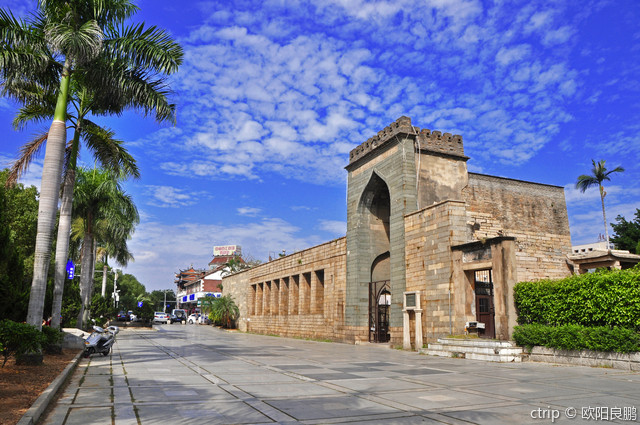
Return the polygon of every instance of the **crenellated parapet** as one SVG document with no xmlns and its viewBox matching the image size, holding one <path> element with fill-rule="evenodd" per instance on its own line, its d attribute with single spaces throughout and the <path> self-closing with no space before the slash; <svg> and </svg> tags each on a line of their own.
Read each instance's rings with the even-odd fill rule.
<svg viewBox="0 0 640 425">
<path fill-rule="evenodd" d="M 390 125 L 381 130 L 374 136 L 350 151 L 350 158 L 349 163 L 353 163 L 378 147 L 381 146 L 396 136 L 410 134 L 415 135 L 416 133 L 411 124 L 411 118 L 404 116 L 402 116 Z"/>
<path fill-rule="evenodd" d="M 402 116 L 388 126 L 366 141 L 350 151 L 350 155 L 349 164 L 353 163 L 375 149 L 383 145 L 396 137 L 405 136 L 411 136 L 417 139 L 421 151 L 428 151 L 467 158 L 464 155 L 462 136 L 449 133 L 443 133 L 439 131 L 432 131 L 428 129 L 422 129 L 412 126 L 410 117 Z"/>
<path fill-rule="evenodd" d="M 462 137 L 461 135 L 453 135 L 450 133 L 443 133 L 439 131 L 432 131 L 428 129 L 423 129 L 419 131 L 417 139 L 421 150 L 425 150 L 435 152 L 461 157 L 465 157 L 464 152 Z"/>
</svg>

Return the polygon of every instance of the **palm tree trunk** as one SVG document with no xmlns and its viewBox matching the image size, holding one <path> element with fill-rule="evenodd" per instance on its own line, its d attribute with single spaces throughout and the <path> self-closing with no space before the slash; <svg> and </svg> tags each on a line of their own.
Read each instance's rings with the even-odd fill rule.
<svg viewBox="0 0 640 425">
<path fill-rule="evenodd" d="M 105 298 L 106 294 L 107 275 L 108 271 L 108 266 L 106 262 L 106 254 L 105 256 L 105 260 L 103 268 L 102 288 L 101 293 L 102 298 Z"/>
<path fill-rule="evenodd" d="M 90 316 L 90 312 L 91 304 L 93 296 L 93 285 L 95 273 L 95 262 L 96 258 L 97 242 L 91 233 L 92 244 L 91 242 L 90 275 L 89 280 L 87 284 L 86 293 L 87 302 L 84 311 L 83 322 L 88 323 Z"/>
<path fill-rule="evenodd" d="M 64 154 L 66 142 L 66 112 L 70 75 L 70 62 L 67 58 L 63 68 L 56 108 L 53 121 L 49 130 L 43 168 L 39 206 L 33 277 L 27 317 L 27 322 L 41 330 L 49 264 L 51 253 L 51 245 L 59 194 L 62 167 L 64 162 Z"/>
<path fill-rule="evenodd" d="M 61 308 L 66 274 L 66 266 L 68 258 L 70 232 L 72 217 L 72 202 L 73 190 L 75 182 L 75 169 L 68 168 L 65 178 L 60 213 L 57 238 L 55 260 L 55 275 L 52 306 L 52 319 L 51 326 L 59 329 L 60 325 Z"/>
<path fill-rule="evenodd" d="M 80 131 L 82 120 L 81 116 L 79 116 L 75 130 L 67 172 L 65 178 L 62 195 L 57 238 L 55 260 L 55 275 L 52 306 L 52 319 L 51 326 L 55 328 L 60 328 L 60 318 L 66 271 L 66 265 L 68 258 L 70 233 L 72 218 L 73 195 L 75 183 L 76 168 L 77 156 L 79 147 Z"/>
<path fill-rule="evenodd" d="M 606 195 L 606 191 L 605 193 L 602 185 L 599 186 L 600 192 L 602 205 L 603 219 L 605 231 L 606 244 L 606 248 L 608 251 L 610 246 L 609 243 L 609 238 L 607 225 L 605 207 L 604 199 Z"/>
<path fill-rule="evenodd" d="M 80 285 L 80 291 L 81 305 L 77 320 L 77 329 L 84 329 L 85 310 L 88 310 L 90 306 L 90 291 L 92 275 L 90 271 L 91 265 L 92 263 L 91 252 L 93 248 L 93 236 L 90 232 L 85 232 L 82 245 L 82 263 Z"/>
</svg>

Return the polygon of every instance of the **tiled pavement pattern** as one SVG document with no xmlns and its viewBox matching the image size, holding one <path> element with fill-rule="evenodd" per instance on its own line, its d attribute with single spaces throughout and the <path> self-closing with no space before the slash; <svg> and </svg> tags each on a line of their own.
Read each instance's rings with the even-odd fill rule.
<svg viewBox="0 0 640 425">
<path fill-rule="evenodd" d="M 499 364 L 461 359 L 430 357 L 374 345 L 348 345 L 227 332 L 207 326 L 162 325 L 152 330 L 121 330 L 111 355 L 82 360 L 63 394 L 43 424 L 181 424 L 270 424 L 274 423 L 337 424 L 518 424 L 551 423 L 554 410 L 560 415 L 553 423 L 638 423 L 640 403 L 640 374 L 601 368 L 573 367 L 529 363 Z M 587 420 L 596 414 L 608 414 L 609 420 Z M 568 419 L 565 414 L 566 408 L 575 408 L 576 418 Z"/>
</svg>

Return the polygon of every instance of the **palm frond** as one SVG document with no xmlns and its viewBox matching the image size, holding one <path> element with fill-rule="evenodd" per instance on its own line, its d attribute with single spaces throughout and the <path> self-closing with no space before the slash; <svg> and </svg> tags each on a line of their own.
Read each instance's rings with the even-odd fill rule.
<svg viewBox="0 0 640 425">
<path fill-rule="evenodd" d="M 53 117 L 54 109 L 51 108 L 51 104 L 43 103 L 30 103 L 32 104 L 27 104 L 20 108 L 14 118 L 12 124 L 15 130 L 22 130 L 30 123 L 40 123 L 44 121 L 49 120 Z"/>
<path fill-rule="evenodd" d="M 103 36 L 102 30 L 95 20 L 89 20 L 77 28 L 70 24 L 62 22 L 50 23 L 45 29 L 47 41 L 53 50 L 57 51 L 72 59 L 77 63 L 82 63 L 89 62 L 97 56 L 102 48 Z"/>
<path fill-rule="evenodd" d="M 8 187 L 14 185 L 21 176 L 25 174 L 29 166 L 35 157 L 37 157 L 48 136 L 48 131 L 35 137 L 20 148 L 20 153 L 19 157 L 12 165 L 5 185 Z"/>
<path fill-rule="evenodd" d="M 104 168 L 113 170 L 114 174 L 123 174 L 124 176 L 138 178 L 140 177 L 140 172 L 135 159 L 129 153 L 124 146 L 124 142 L 115 138 L 115 133 L 108 129 L 99 126 L 88 120 L 84 120 L 82 127 L 83 137 L 88 148 L 100 162 Z"/>
<path fill-rule="evenodd" d="M 136 68 L 145 68 L 168 74 L 176 72 L 183 59 L 184 52 L 180 44 L 173 40 L 167 32 L 154 26 L 149 27 L 145 29 L 144 24 L 126 26 L 112 26 L 107 29 L 107 36 L 105 40 L 105 48 L 113 54 L 112 58 L 127 58 L 131 67 Z"/>
</svg>

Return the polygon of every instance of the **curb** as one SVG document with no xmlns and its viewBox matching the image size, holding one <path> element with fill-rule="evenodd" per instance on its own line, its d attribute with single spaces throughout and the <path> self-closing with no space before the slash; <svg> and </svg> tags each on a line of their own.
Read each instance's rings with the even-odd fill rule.
<svg viewBox="0 0 640 425">
<path fill-rule="evenodd" d="M 58 391 L 75 369 L 84 351 L 80 351 L 73 360 L 72 359 L 61 373 L 42 393 L 22 417 L 16 425 L 35 425 L 49 405 L 54 399 Z"/>
</svg>

